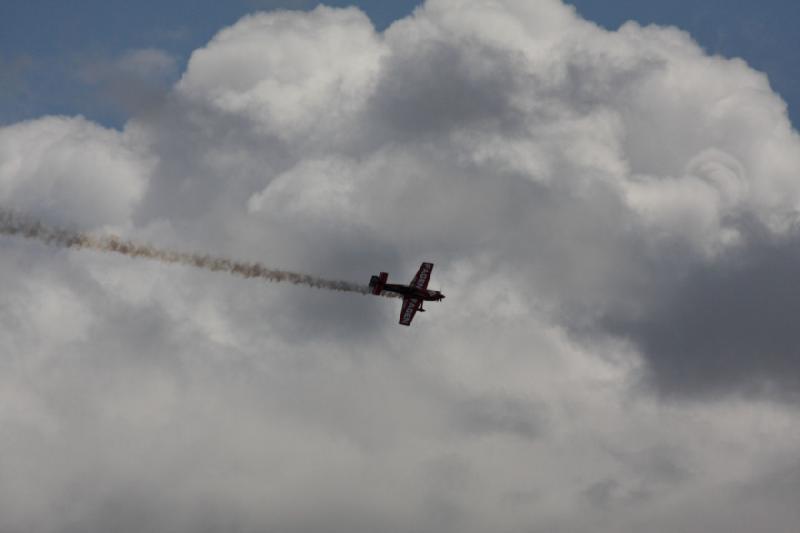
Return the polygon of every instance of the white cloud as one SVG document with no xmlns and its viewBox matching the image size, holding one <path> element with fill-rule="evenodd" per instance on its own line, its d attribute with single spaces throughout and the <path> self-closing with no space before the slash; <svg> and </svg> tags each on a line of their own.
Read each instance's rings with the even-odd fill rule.
<svg viewBox="0 0 800 533">
<path fill-rule="evenodd" d="M 134 208 L 143 195 L 148 181 L 152 159 L 133 136 L 106 129 L 82 118 L 46 117 L 17 124 L 0 129 L 0 196 L 4 205 L 64 224 L 73 224 L 94 228 L 107 224 L 123 224 L 128 221 Z"/>
<path fill-rule="evenodd" d="M 763 531 L 791 531 L 797 514 L 791 501 L 753 490 L 774 479 L 794 489 L 800 482 L 777 472 L 797 470 L 797 403 L 773 401 L 797 391 L 799 370 L 784 347 L 796 345 L 796 334 L 778 318 L 796 306 L 791 290 L 766 311 L 753 303 L 793 272 L 800 144 L 767 80 L 740 61 L 706 56 L 684 32 L 629 24 L 609 33 L 583 20 L 560 2 L 433 0 L 379 34 L 358 9 L 262 13 L 244 18 L 195 52 L 169 96 L 116 132 L 78 118 L 48 117 L 0 129 L 0 197 L 3 205 L 61 224 L 99 231 L 109 229 L 159 244 L 262 261 L 271 266 L 363 281 L 380 269 L 408 279 L 422 259 L 436 262 L 433 280 L 449 297 L 416 318 L 413 328 L 399 328 L 397 302 L 255 282 L 90 252 L 58 250 L 6 237 L 0 257 L 0 424 L 0 530 L 49 532 L 127 530 L 470 531 L 568 530 L 573 531 L 750 531 L 747 522 L 728 519 L 731 507 L 759 515 Z M 123 59 L 140 74 L 169 68 L 169 59 L 147 51 Z M 741 398 L 757 380 L 776 394 Z"/>
<path fill-rule="evenodd" d="M 177 87 L 178 94 L 228 113 L 244 115 L 257 122 L 264 130 L 287 140 L 338 134 L 324 127 L 331 121 L 347 122 L 348 117 L 372 90 L 383 50 L 379 39 L 366 16 L 355 8 L 342 10 L 320 7 L 309 13 L 293 12 L 261 13 L 245 17 L 234 26 L 222 31 L 204 48 L 193 52 L 186 72 Z"/>
</svg>

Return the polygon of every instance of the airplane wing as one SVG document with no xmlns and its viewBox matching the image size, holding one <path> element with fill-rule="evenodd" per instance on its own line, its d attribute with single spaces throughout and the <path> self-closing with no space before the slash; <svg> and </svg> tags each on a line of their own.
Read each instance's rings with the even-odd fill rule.
<svg viewBox="0 0 800 533">
<path fill-rule="evenodd" d="M 431 276 L 431 274 L 434 264 L 425 262 L 421 264 L 421 265 L 417 273 L 411 282 L 411 286 L 418 289 L 426 289 Z"/>
<path fill-rule="evenodd" d="M 402 304 L 399 323 L 402 325 L 410 326 L 414 316 L 422 304 L 422 299 L 410 297 L 405 297 Z"/>
</svg>

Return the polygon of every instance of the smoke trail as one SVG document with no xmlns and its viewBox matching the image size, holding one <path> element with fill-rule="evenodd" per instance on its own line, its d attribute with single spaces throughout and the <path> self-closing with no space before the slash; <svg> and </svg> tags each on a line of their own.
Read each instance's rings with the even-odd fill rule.
<svg viewBox="0 0 800 533">
<path fill-rule="evenodd" d="M 268 268 L 260 264 L 236 261 L 230 259 L 194 253 L 188 253 L 161 249 L 145 244 L 121 239 L 115 236 L 95 236 L 46 225 L 38 221 L 27 219 L 13 212 L 0 208 L 0 234 L 21 236 L 57 246 L 117 253 L 131 257 L 140 257 L 168 263 L 180 264 L 217 272 L 224 272 L 246 278 L 256 278 L 273 282 L 284 282 L 329 290 L 352 292 L 362 294 L 371 294 L 369 287 L 345 281 L 325 279 L 305 274 Z M 382 296 L 395 297 L 390 293 L 383 293 Z"/>
</svg>

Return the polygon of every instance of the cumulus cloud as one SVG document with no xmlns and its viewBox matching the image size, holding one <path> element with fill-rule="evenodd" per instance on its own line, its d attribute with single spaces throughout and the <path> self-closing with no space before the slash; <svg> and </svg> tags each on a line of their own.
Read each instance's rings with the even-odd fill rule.
<svg viewBox="0 0 800 533">
<path fill-rule="evenodd" d="M 63 224 L 71 224 L 93 229 L 109 224 L 126 224 L 145 191 L 153 159 L 133 135 L 106 129 L 82 118 L 45 117 L 40 119 L 19 123 L 0 129 L 0 200 L 6 205 Z"/>
<path fill-rule="evenodd" d="M 793 502 L 757 488 L 774 479 L 793 486 L 797 452 L 795 292 L 800 143 L 767 79 L 741 61 L 708 56 L 680 30 L 627 24 L 614 33 L 597 28 L 560 2 L 431 0 L 380 34 L 357 8 L 255 13 L 222 30 L 194 54 L 170 91 L 115 132 L 80 118 L 48 117 L 0 128 L 0 198 L 5 206 L 62 226 L 265 263 L 271 267 L 363 282 L 380 269 L 409 279 L 422 259 L 436 262 L 432 284 L 449 295 L 407 329 L 396 327 L 398 302 L 254 282 L 86 251 L 56 249 L 9 237 L 2 242 L 0 422 L 7 429 L 0 450 L 0 530 L 49 532 L 118 530 L 459 531 L 751 531 L 753 523 L 729 518 L 732 506 L 759 518 L 759 531 L 790 532 L 797 520 Z M 159 76 L 173 67 L 152 50 L 121 59 L 119 69 Z"/>
</svg>

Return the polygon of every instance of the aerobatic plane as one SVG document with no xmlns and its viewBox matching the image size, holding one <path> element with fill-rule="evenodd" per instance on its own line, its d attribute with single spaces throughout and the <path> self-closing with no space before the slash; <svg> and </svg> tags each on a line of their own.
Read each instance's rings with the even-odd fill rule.
<svg viewBox="0 0 800 533">
<path fill-rule="evenodd" d="M 424 312 L 422 305 L 424 301 L 440 301 L 446 297 L 439 291 L 427 289 L 433 267 L 432 263 L 423 262 L 409 285 L 387 283 L 388 273 L 382 272 L 377 276 L 372 276 L 369 284 L 372 294 L 379 295 L 383 292 L 390 292 L 398 294 L 403 297 L 399 323 L 406 326 L 410 326 L 412 320 L 417 311 Z"/>
</svg>

